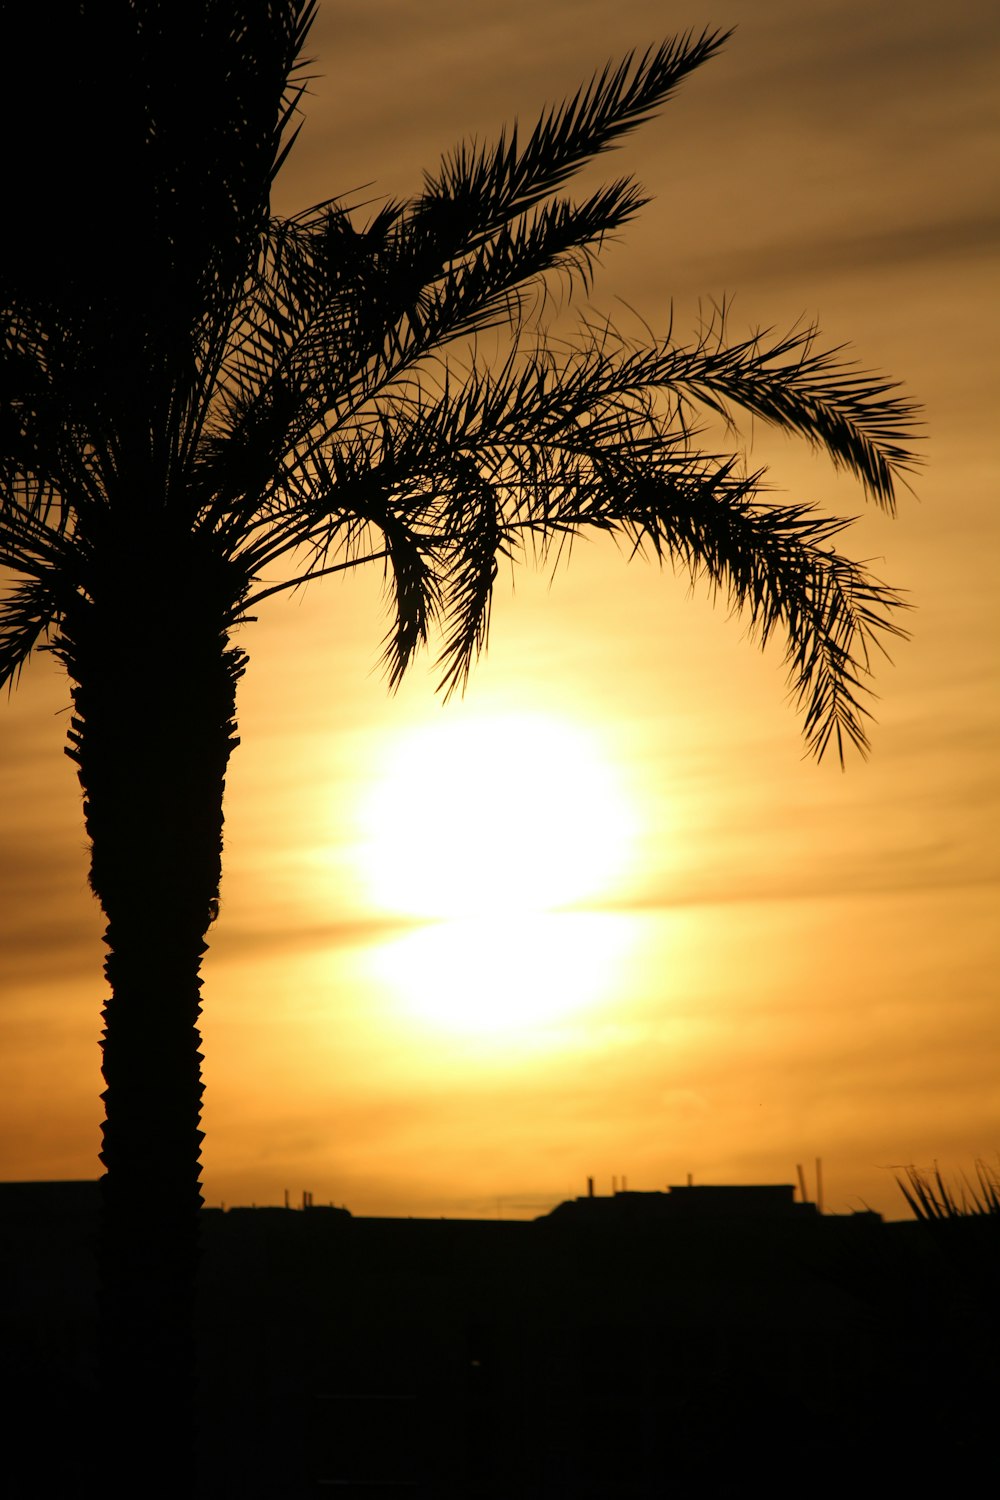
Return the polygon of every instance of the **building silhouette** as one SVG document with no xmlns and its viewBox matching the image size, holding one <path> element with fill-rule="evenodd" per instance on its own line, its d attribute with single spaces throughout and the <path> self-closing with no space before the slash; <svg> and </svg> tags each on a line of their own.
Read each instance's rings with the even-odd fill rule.
<svg viewBox="0 0 1000 1500">
<path fill-rule="evenodd" d="M 947 1456 L 951 1493 L 993 1409 L 995 1336 L 996 1225 L 981 1221 L 937 1226 L 883 1223 L 878 1215 L 822 1216 L 788 1187 L 703 1187 L 580 1197 L 531 1222 L 359 1218 L 329 1207 L 204 1210 L 201 1400 L 209 1494 L 269 1497 L 319 1495 L 466 1497 L 742 1495 L 763 1485 L 767 1495 L 866 1494 L 927 1478 L 929 1466 Z M 53 1441 L 26 1450 L 6 1445 L 12 1495 L 85 1494 L 101 1407 L 95 1356 L 96 1183 L 0 1184 L 0 1236 L 4 1269 L 5 1407 L 16 1435 L 43 1415 Z M 947 1448 L 914 1460 L 913 1425 L 929 1418 L 947 1438 Z"/>
</svg>

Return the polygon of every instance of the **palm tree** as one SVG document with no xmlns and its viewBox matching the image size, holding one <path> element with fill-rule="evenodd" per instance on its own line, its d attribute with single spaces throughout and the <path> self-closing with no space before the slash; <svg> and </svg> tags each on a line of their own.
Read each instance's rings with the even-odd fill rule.
<svg viewBox="0 0 1000 1500">
<path fill-rule="evenodd" d="M 199 966 L 220 890 L 224 776 L 235 743 L 235 694 L 245 658 L 229 639 L 271 594 L 368 562 L 385 569 L 391 618 L 384 659 L 391 686 L 436 631 L 443 691 L 460 690 L 486 638 L 497 560 L 557 559 L 586 527 L 722 590 L 761 641 L 781 633 L 810 751 L 867 749 L 864 685 L 873 646 L 900 632 L 897 595 L 830 545 L 846 522 L 760 499 L 761 475 L 696 446 L 695 414 L 746 412 L 803 437 L 856 477 L 874 503 L 891 511 L 914 409 L 885 381 L 818 349 L 812 331 L 727 342 L 724 316 L 692 342 L 631 343 L 607 323 L 584 322 L 568 343 L 547 334 L 537 312 L 551 278 L 586 287 L 603 242 L 635 216 L 645 200 L 628 177 L 572 201 L 561 193 L 570 176 L 652 114 L 726 39 L 715 31 L 685 36 L 609 67 L 524 136 L 512 129 L 490 147 L 461 146 L 409 202 L 354 205 L 333 199 L 283 221 L 269 216 L 269 186 L 289 147 L 314 0 L 80 0 L 60 35 L 44 35 L 44 7 L 3 8 L 4 55 L 47 58 L 49 135 L 24 141 L 10 187 L 26 232 L 3 259 L 0 563 L 13 575 L 0 618 L 0 683 L 13 683 L 34 649 L 52 650 L 67 671 L 74 710 L 68 745 L 82 785 L 94 891 L 108 920 L 104 1025 L 104 1307 L 112 1397 L 148 1442 L 169 1425 L 179 1494 L 185 1460 L 176 1393 L 190 1389 L 200 1150 Z M 27 75 L 6 96 L 10 129 L 28 119 L 38 79 Z M 505 342 L 502 356 L 484 362 L 476 340 L 486 329 Z"/>
</svg>

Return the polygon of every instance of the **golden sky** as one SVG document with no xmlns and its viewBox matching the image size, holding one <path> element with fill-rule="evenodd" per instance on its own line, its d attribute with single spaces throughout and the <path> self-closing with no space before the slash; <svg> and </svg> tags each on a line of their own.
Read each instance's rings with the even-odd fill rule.
<svg viewBox="0 0 1000 1500">
<path fill-rule="evenodd" d="M 369 1214 L 524 1215 L 622 1175 L 637 1189 L 679 1182 L 794 1181 L 796 1163 L 823 1157 L 827 1208 L 875 1207 L 902 1216 L 892 1165 L 936 1160 L 955 1172 L 999 1150 L 997 565 L 1000 519 L 996 503 L 998 23 L 990 0 L 874 6 L 859 0 L 652 3 L 648 0 L 508 0 L 501 12 L 448 0 L 326 0 L 311 41 L 315 63 L 302 136 L 280 182 L 275 207 L 290 212 L 333 194 L 406 196 L 447 147 L 563 98 L 609 58 L 689 27 L 739 25 L 723 55 L 690 78 L 660 118 L 599 165 L 602 177 L 633 170 L 655 199 L 607 255 L 591 300 L 630 328 L 695 330 L 700 300 L 732 296 L 732 333 L 818 318 L 827 343 L 853 342 L 862 361 L 896 376 L 926 407 L 925 467 L 895 522 L 868 513 L 846 544 L 913 600 L 912 638 L 880 672 L 873 758 L 839 767 L 804 760 L 777 653 L 759 654 L 737 621 L 674 578 L 587 544 L 555 580 L 526 573 L 499 579 L 490 647 L 463 702 L 442 707 L 426 664 L 390 699 L 377 667 L 384 627 L 378 569 L 270 600 L 239 641 L 252 656 L 240 703 L 241 744 L 230 767 L 223 905 L 206 964 L 206 1200 L 279 1202 L 286 1187 Z M 0 866 L 0 1179 L 97 1175 L 101 918 L 86 889 L 86 845 L 73 769 L 62 753 L 68 691 L 51 660 L 38 657 L 3 710 L 0 751 L 3 857 Z M 752 455 L 782 492 L 855 515 L 862 496 L 794 443 L 754 431 Z"/>
</svg>

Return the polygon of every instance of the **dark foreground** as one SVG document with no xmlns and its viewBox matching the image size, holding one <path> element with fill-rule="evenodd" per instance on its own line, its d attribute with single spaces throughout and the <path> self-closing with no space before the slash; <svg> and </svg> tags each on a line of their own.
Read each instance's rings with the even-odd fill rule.
<svg viewBox="0 0 1000 1500">
<path fill-rule="evenodd" d="M 770 1496 L 948 1492 L 969 1494 L 995 1439 L 999 1224 L 994 1219 L 884 1225 L 875 1215 L 829 1218 L 772 1198 L 716 1199 L 696 1188 L 669 1209 L 665 1195 L 626 1194 L 571 1204 L 534 1223 L 356 1219 L 332 1209 L 206 1211 L 202 1328 L 203 1495 L 225 1497 L 512 1497 Z M 94 1372 L 95 1184 L 0 1184 L 3 1268 L 5 1492 L 16 1497 L 97 1495 L 102 1416 Z M 156 1454 L 136 1478 L 136 1496 L 156 1493 Z"/>
</svg>

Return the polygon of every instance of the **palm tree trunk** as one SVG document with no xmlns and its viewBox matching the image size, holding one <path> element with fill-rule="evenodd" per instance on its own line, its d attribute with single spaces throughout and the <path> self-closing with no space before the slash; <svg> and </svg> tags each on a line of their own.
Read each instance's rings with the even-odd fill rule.
<svg viewBox="0 0 1000 1500">
<path fill-rule="evenodd" d="M 143 1493 L 151 1484 L 168 1494 L 195 1494 L 196 1410 L 195 1308 L 199 1234 L 201 1129 L 200 970 L 207 929 L 217 910 L 221 865 L 223 779 L 235 738 L 235 690 L 245 659 L 228 645 L 218 601 L 200 596 L 191 569 L 148 565 L 103 573 L 107 583 L 69 615 L 60 649 L 74 683 L 69 755 L 77 762 L 91 847 L 91 883 L 107 918 L 105 971 L 111 992 L 104 1009 L 103 1215 L 100 1254 L 103 1397 L 110 1438 L 102 1493 Z"/>
</svg>

